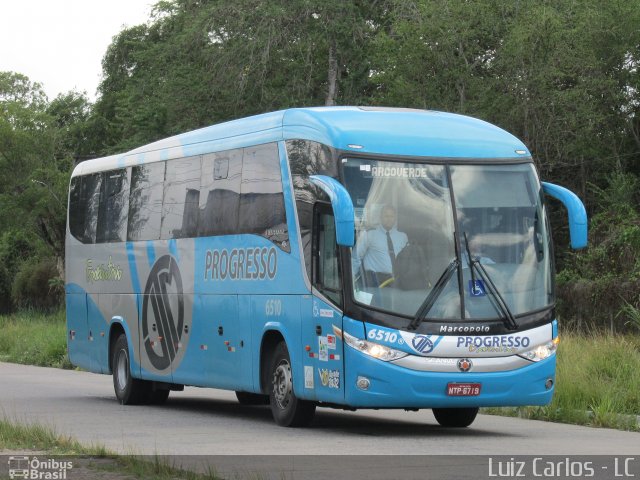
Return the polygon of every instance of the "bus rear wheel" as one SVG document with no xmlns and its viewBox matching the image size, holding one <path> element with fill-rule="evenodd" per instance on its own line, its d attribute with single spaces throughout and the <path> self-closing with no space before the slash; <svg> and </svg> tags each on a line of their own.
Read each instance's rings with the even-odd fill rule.
<svg viewBox="0 0 640 480">
<path fill-rule="evenodd" d="M 294 393 L 293 386 L 291 365 L 287 347 L 283 340 L 276 347 L 271 359 L 271 381 L 269 385 L 269 398 L 272 414 L 275 421 L 278 425 L 286 427 L 299 427 L 308 426 L 313 419 L 316 407 L 315 403 L 298 399 Z"/>
<path fill-rule="evenodd" d="M 112 351 L 112 363 L 113 381 L 116 397 L 120 404 L 125 405 L 134 405 L 146 403 L 148 402 L 150 391 L 150 384 L 140 379 L 133 378 L 131 374 L 128 345 L 126 336 L 122 334 L 117 338 Z"/>
<path fill-rule="evenodd" d="M 476 417 L 479 410 L 478 408 L 434 408 L 432 411 L 437 421 L 441 426 L 445 427 L 462 428 L 467 427 L 472 424 Z"/>
</svg>

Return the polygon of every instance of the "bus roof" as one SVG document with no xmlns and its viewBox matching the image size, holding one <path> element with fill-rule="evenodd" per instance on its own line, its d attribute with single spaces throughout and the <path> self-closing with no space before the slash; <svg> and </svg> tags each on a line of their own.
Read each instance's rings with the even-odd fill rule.
<svg viewBox="0 0 640 480">
<path fill-rule="evenodd" d="M 194 155 L 289 139 L 305 139 L 320 142 L 345 151 L 389 155 L 471 159 L 520 159 L 530 156 L 529 151 L 521 141 L 502 129 L 484 121 L 463 115 L 424 110 L 380 107 L 313 107 L 309 108 L 295 108 L 248 117 L 214 125 L 160 140 L 125 153 L 82 162 L 74 170 L 73 176 L 156 161 Z"/>
</svg>

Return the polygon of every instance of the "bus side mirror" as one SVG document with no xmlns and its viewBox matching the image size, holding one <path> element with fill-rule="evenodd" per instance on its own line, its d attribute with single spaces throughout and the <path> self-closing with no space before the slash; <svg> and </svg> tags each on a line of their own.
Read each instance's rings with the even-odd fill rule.
<svg viewBox="0 0 640 480">
<path fill-rule="evenodd" d="M 580 249 L 587 246 L 587 216 L 585 208 L 578 196 L 569 190 L 561 186 L 546 182 L 542 182 L 543 191 L 548 195 L 558 200 L 563 203 L 568 212 L 571 247 L 574 249 Z"/>
<path fill-rule="evenodd" d="M 339 246 L 353 247 L 355 242 L 355 237 L 354 232 L 355 228 L 353 203 L 350 196 L 344 186 L 334 179 L 324 175 L 312 175 L 309 180 L 326 193 L 329 197 L 333 209 L 336 232 L 336 241 Z"/>
</svg>

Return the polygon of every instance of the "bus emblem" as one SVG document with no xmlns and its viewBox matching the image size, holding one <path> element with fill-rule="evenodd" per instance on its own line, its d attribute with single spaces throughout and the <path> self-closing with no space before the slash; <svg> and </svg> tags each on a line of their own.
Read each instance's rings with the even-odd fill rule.
<svg viewBox="0 0 640 480">
<path fill-rule="evenodd" d="M 178 352 L 179 348 L 183 346 L 181 341 L 183 333 L 186 329 L 184 323 L 184 304 L 182 280 L 176 260 L 170 255 L 164 255 L 155 262 L 148 277 L 143 297 L 142 320 L 142 330 L 145 349 L 151 363 L 157 370 L 165 370 L 170 367 Z"/>
<path fill-rule="evenodd" d="M 429 353 L 434 349 L 434 345 L 432 340 L 428 337 L 423 335 L 415 335 L 412 341 L 412 345 L 416 351 L 424 354 Z"/>
</svg>

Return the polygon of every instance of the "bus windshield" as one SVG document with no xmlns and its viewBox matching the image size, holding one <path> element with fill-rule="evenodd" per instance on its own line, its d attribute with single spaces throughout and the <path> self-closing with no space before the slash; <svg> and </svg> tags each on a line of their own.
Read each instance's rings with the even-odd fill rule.
<svg viewBox="0 0 640 480">
<path fill-rule="evenodd" d="M 503 319 L 505 314 L 520 315 L 547 307 L 553 303 L 553 295 L 550 241 L 539 182 L 532 164 L 500 165 L 442 165 L 347 158 L 342 162 L 345 185 L 351 196 L 356 213 L 356 244 L 351 250 L 351 269 L 354 300 L 364 306 L 414 318 L 419 314 L 426 319 L 441 320 Z M 498 297 L 505 302 L 507 308 L 499 308 Z"/>
</svg>

